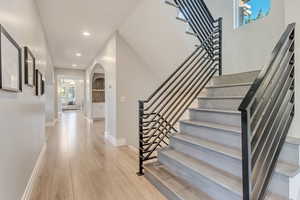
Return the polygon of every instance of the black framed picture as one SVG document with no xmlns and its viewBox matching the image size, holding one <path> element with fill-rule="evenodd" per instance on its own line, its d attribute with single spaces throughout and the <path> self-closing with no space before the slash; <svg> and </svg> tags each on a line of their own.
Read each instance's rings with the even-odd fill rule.
<svg viewBox="0 0 300 200">
<path fill-rule="evenodd" d="M 22 49 L 12 37 L 4 28 L 1 24 L 0 26 L 0 30 L 1 34 L 0 39 L 0 89 L 11 92 L 21 92 L 22 90 L 22 55 Z"/>
<path fill-rule="evenodd" d="M 24 54 L 25 78 L 25 84 L 26 84 L 31 87 L 34 87 L 35 83 L 35 58 L 33 54 L 28 47 L 24 47 Z"/>
<path fill-rule="evenodd" d="M 45 93 L 45 80 L 42 80 L 41 91 L 41 95 L 44 95 Z"/>
<path fill-rule="evenodd" d="M 36 92 L 36 96 L 41 96 L 42 94 L 42 80 L 43 82 L 42 77 L 42 73 L 38 70 L 36 68 L 35 73 L 35 84 Z"/>
</svg>

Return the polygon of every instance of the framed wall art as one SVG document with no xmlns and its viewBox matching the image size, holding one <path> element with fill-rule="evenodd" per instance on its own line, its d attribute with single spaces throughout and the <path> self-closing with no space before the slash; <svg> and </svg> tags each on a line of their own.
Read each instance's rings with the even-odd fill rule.
<svg viewBox="0 0 300 200">
<path fill-rule="evenodd" d="M 11 92 L 21 92 L 22 90 L 22 65 L 21 61 L 22 57 L 22 49 L 6 30 L 4 28 L 1 24 L 0 27 L 0 34 L 1 32 L 0 41 L 0 89 Z"/>
<path fill-rule="evenodd" d="M 28 47 L 25 47 L 24 50 L 24 57 L 25 75 L 25 84 L 31 87 L 34 87 L 35 83 L 35 58 L 33 54 Z"/>
<path fill-rule="evenodd" d="M 41 89 L 41 95 L 44 95 L 45 93 L 45 80 L 42 80 Z"/>
<path fill-rule="evenodd" d="M 38 70 L 36 68 L 35 73 L 35 84 L 36 92 L 36 96 L 41 96 L 42 94 L 42 81 L 43 81 L 42 77 L 42 73 Z"/>
</svg>

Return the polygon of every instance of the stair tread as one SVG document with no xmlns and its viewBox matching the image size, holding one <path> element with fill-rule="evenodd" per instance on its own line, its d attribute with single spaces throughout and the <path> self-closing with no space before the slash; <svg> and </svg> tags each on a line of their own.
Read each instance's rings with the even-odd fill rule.
<svg viewBox="0 0 300 200">
<path fill-rule="evenodd" d="M 279 160 L 276 168 L 276 170 L 277 172 L 289 177 L 293 177 L 297 175 L 299 172 L 300 174 L 300 166 L 299 166 L 292 164 L 280 161 Z"/>
<path fill-rule="evenodd" d="M 300 145 L 300 138 L 292 136 L 289 136 L 288 134 L 286 141 L 291 144 Z"/>
<path fill-rule="evenodd" d="M 205 148 L 225 155 L 239 160 L 242 160 L 242 155 L 241 150 L 233 147 L 231 147 L 211 141 L 197 137 L 188 135 L 183 133 L 180 133 L 172 136 L 176 138 L 192 144 L 200 146 Z M 279 161 L 276 168 L 276 172 L 284 175 L 289 177 L 293 177 L 296 175 L 300 172 L 300 166 L 295 165 L 288 163 L 280 161 Z"/>
<path fill-rule="evenodd" d="M 246 86 L 251 86 L 252 84 L 252 82 L 248 82 L 246 83 L 241 83 L 229 84 L 225 84 L 211 85 L 204 88 L 210 89 L 211 88 L 220 88 L 231 87 Z"/>
<path fill-rule="evenodd" d="M 219 153 L 221 153 L 234 158 L 239 159 L 241 158 L 241 150 L 236 148 L 228 147 L 224 145 L 214 142 L 204 139 L 198 137 L 192 136 L 182 133 L 177 133 L 179 134 L 175 134 L 173 137 L 177 139 L 182 140 L 191 144 L 192 144 L 203 147 L 207 149 L 215 151 Z"/>
<path fill-rule="evenodd" d="M 196 126 L 211 128 L 221 130 L 232 132 L 238 134 L 242 133 L 241 132 L 241 128 L 236 126 L 220 124 L 212 122 L 207 122 L 196 120 L 181 120 L 182 123 L 188 124 Z M 300 145 L 300 138 L 294 137 L 295 136 L 290 136 L 288 135 L 286 139 L 286 143 L 297 145 Z"/>
<path fill-rule="evenodd" d="M 206 122 L 194 120 L 183 120 L 180 122 L 193 125 L 198 126 L 204 127 L 217 129 L 222 130 L 228 131 L 240 134 L 241 130 L 241 128 L 236 126 L 229 125 L 225 125 L 211 122 Z"/>
<path fill-rule="evenodd" d="M 169 172 L 169 170 L 163 165 L 157 162 L 153 163 L 150 163 L 146 165 L 145 166 L 145 170 L 150 173 L 153 176 L 162 184 L 179 197 L 180 199 L 185 200 L 197 200 L 201 199 L 206 200 L 214 200 L 205 193 L 189 184 L 185 181 Z"/>
<path fill-rule="evenodd" d="M 172 149 L 166 149 L 161 152 L 162 153 L 185 166 L 200 174 L 215 183 L 230 191 L 234 192 L 236 194 L 241 196 L 242 194 L 242 182 L 241 178 L 235 176 L 229 173 L 219 169 L 215 168 L 215 167 L 200 160 L 198 160 L 182 153 L 176 151 Z"/>
<path fill-rule="evenodd" d="M 216 99 L 220 100 L 225 99 L 242 99 L 245 97 L 243 96 L 211 96 L 213 97 L 209 96 L 201 96 L 197 97 L 201 100 L 202 98 L 202 100 L 209 99 Z"/>
<path fill-rule="evenodd" d="M 206 200 L 214 200 L 209 195 L 202 191 L 197 188 L 194 187 L 185 181 L 170 172 L 167 167 L 163 165 L 158 162 L 153 162 L 155 163 L 150 163 L 145 165 L 145 170 L 157 179 L 158 181 L 183 200 L 197 200 L 201 199 Z M 266 200 L 288 200 L 288 199 L 277 194 L 272 193 L 268 193 L 266 197 Z"/>
<path fill-rule="evenodd" d="M 257 74 L 261 72 L 261 70 L 252 70 L 254 71 L 240 72 L 236 73 L 224 74 L 221 76 L 217 76 L 214 78 L 220 78 L 230 76 L 237 76 L 245 74 L 250 74 L 254 73 Z"/>
<path fill-rule="evenodd" d="M 268 200 L 288 200 L 288 198 L 280 196 L 280 195 L 272 193 L 269 193 L 267 194 L 265 199 Z"/>
<path fill-rule="evenodd" d="M 223 113 L 228 114 L 236 114 L 240 115 L 241 113 L 240 111 L 230 110 L 216 109 L 200 108 L 190 108 L 190 110 L 200 111 L 207 112 Z"/>
</svg>

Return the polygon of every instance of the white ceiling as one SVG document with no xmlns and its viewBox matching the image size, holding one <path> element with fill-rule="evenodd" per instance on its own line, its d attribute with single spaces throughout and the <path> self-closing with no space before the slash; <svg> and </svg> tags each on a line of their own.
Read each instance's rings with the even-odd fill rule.
<svg viewBox="0 0 300 200">
<path fill-rule="evenodd" d="M 53 61 L 54 66 L 58 68 L 71 68 L 84 69 L 90 64 L 110 36 L 130 13 L 132 11 L 139 0 L 36 0 L 45 30 Z M 91 37 L 84 37 L 82 34 L 83 31 L 87 31 L 91 33 Z M 78 52 L 82 53 L 81 58 L 74 55 Z M 73 64 L 79 65 L 76 67 L 72 67 Z"/>
</svg>

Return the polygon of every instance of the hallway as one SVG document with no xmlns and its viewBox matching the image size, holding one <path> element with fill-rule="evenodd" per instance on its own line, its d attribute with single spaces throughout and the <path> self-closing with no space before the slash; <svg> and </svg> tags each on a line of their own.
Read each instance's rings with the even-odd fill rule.
<svg viewBox="0 0 300 200">
<path fill-rule="evenodd" d="M 55 127 L 46 129 L 48 138 L 46 151 L 38 179 L 34 186 L 30 200 L 128 200 L 159 200 L 165 198 L 143 177 L 139 177 L 135 175 L 137 168 L 137 154 L 128 147 L 115 148 L 104 140 L 104 121 L 99 121 L 92 124 L 88 122 L 80 112 L 63 112 L 60 120 L 56 123 Z"/>
</svg>

